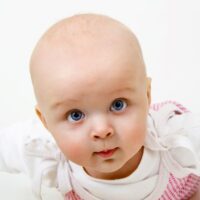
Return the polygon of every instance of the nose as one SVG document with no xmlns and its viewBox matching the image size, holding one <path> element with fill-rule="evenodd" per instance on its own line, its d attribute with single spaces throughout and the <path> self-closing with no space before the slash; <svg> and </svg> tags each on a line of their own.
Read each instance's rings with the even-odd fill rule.
<svg viewBox="0 0 200 200">
<path fill-rule="evenodd" d="M 91 135 L 92 139 L 105 139 L 112 136 L 114 134 L 114 130 L 112 126 L 107 119 L 101 116 L 102 117 L 96 117 L 96 118 L 93 122 L 93 127 L 91 131 Z"/>
</svg>

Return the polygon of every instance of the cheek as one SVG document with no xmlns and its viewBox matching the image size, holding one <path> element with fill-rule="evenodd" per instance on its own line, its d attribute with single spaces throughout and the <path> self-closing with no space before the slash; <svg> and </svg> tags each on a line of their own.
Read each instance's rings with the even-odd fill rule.
<svg viewBox="0 0 200 200">
<path fill-rule="evenodd" d="M 133 116 L 125 119 L 123 124 L 120 128 L 121 135 L 121 139 L 125 141 L 124 142 L 128 143 L 131 145 L 137 146 L 138 145 L 143 145 L 145 139 L 147 127 L 145 118 L 141 117 L 137 117 Z"/>
<path fill-rule="evenodd" d="M 128 127 L 126 127 L 125 131 L 126 139 L 131 142 L 131 141 L 135 143 L 135 144 L 137 143 L 141 143 L 141 142 L 143 143 L 146 133 L 146 128 L 147 127 L 143 126 L 137 124 L 133 124 Z"/>
<path fill-rule="evenodd" d="M 65 137 L 55 138 L 57 142 L 57 143 L 63 153 L 66 157 L 68 159 L 74 162 L 79 163 L 80 163 L 80 159 L 81 160 L 85 157 L 88 150 L 87 147 L 88 145 L 85 144 L 82 139 L 69 137 L 67 136 L 63 136 Z"/>
</svg>

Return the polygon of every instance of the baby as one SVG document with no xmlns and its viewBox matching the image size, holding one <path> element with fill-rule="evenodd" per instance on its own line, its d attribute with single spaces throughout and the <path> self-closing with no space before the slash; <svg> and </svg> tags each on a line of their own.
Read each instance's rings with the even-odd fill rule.
<svg viewBox="0 0 200 200">
<path fill-rule="evenodd" d="M 37 120 L 29 122 L 25 125 L 16 125 L 0 132 L 0 169 L 15 172 L 23 171 L 31 176 L 33 181 L 33 191 L 41 200 L 41 184 L 45 182 L 49 186 L 55 187 L 63 194 L 63 198 L 67 200 L 152 200 L 180 200 L 193 198 L 200 199 L 197 193 L 200 181 L 200 118 L 195 116 L 178 103 L 171 101 L 150 106 L 151 102 L 151 79 L 147 77 L 145 66 L 140 47 L 135 35 L 124 25 L 110 17 L 94 14 L 80 14 L 60 21 L 51 27 L 40 39 L 33 52 L 30 64 L 30 71 L 35 94 L 37 101 L 36 112 L 40 120 L 46 129 L 42 128 Z"/>
</svg>

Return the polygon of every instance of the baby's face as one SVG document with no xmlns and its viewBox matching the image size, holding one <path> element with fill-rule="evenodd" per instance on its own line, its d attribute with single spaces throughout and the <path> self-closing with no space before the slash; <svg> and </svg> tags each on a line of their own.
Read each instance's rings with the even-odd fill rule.
<svg viewBox="0 0 200 200">
<path fill-rule="evenodd" d="M 148 108 L 150 101 L 149 97 L 150 91 L 147 79 L 138 58 L 135 57 L 135 50 L 125 42 L 120 42 L 102 43 L 97 40 L 95 45 L 93 41 L 91 45 L 84 41 L 81 48 L 70 48 L 70 51 L 55 47 L 50 51 L 47 50 L 43 64 L 48 67 L 45 76 L 43 75 L 42 94 L 38 112 L 45 126 L 52 134 L 61 150 L 68 159 L 84 167 L 85 171 L 94 177 L 107 179 L 124 177 L 130 174 L 139 164 L 142 154 L 142 149 L 146 132 L 146 125 Z"/>
</svg>

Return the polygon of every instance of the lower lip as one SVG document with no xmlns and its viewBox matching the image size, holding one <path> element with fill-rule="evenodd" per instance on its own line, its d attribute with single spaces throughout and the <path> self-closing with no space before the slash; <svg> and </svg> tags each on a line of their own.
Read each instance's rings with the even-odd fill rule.
<svg viewBox="0 0 200 200">
<path fill-rule="evenodd" d="M 112 149 L 107 151 L 96 152 L 97 155 L 104 158 L 109 158 L 110 157 L 116 152 L 117 148 Z"/>
</svg>

